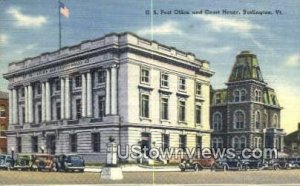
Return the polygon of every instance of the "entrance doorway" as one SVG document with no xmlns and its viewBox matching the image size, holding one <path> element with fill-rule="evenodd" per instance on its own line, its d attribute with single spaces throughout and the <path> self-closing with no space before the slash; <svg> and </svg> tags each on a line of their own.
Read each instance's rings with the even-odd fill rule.
<svg viewBox="0 0 300 186">
<path fill-rule="evenodd" d="M 55 154 L 56 146 L 56 136 L 54 135 L 48 135 L 47 138 L 46 142 L 47 144 L 47 152 L 50 154 Z"/>
<path fill-rule="evenodd" d="M 151 133 L 146 133 L 144 132 L 140 135 L 142 136 L 141 147 L 141 152 L 147 154 L 145 155 L 149 156 L 149 150 L 151 147 Z M 144 148 L 145 148 L 149 149 L 145 152 L 144 152 Z"/>
</svg>

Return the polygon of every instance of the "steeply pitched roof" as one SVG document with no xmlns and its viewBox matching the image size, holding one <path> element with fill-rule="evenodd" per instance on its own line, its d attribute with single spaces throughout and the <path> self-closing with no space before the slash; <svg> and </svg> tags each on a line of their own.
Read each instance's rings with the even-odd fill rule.
<svg viewBox="0 0 300 186">
<path fill-rule="evenodd" d="M 263 78 L 256 55 L 251 53 L 248 51 L 243 51 L 238 55 L 237 55 L 235 63 L 232 70 L 231 74 L 229 78 L 229 82 L 239 81 L 243 80 L 247 80 L 251 79 L 261 81 L 263 82 Z"/>
<path fill-rule="evenodd" d="M 8 99 L 9 95 L 7 92 L 0 91 L 0 99 Z"/>
<path fill-rule="evenodd" d="M 268 105 L 276 106 L 280 106 L 280 104 L 279 103 L 275 92 L 274 89 L 268 87 L 264 90 L 263 95 L 263 102 Z"/>
</svg>

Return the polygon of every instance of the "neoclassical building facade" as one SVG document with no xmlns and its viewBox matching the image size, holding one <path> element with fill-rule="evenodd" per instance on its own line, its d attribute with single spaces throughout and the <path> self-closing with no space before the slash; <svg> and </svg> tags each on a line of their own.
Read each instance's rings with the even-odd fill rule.
<svg viewBox="0 0 300 186">
<path fill-rule="evenodd" d="M 228 148 L 232 147 L 238 150 L 245 148 L 276 148 L 280 151 L 283 151 L 285 134 L 280 124 L 280 112 L 282 108 L 279 103 L 274 89 L 270 88 L 264 80 L 260 68 L 257 57 L 256 55 L 248 51 L 243 51 L 236 56 L 236 60 L 233 67 L 228 81 L 226 84 L 228 88 L 222 89 L 215 89 L 211 91 L 211 126 L 213 130 L 212 139 L 212 146 L 216 148 Z"/>
<path fill-rule="evenodd" d="M 198 59 L 193 54 L 180 51 L 174 48 L 141 38 L 131 33 L 112 33 L 95 40 L 83 42 L 76 46 L 66 47 L 54 52 L 41 54 L 42 55 L 9 64 L 9 70 L 4 76 L 9 82 L 9 127 L 7 133 L 8 149 L 14 148 L 16 153 L 34 153 L 43 151 L 51 154 L 72 153 L 82 154 L 88 162 L 105 162 L 106 146 L 109 136 L 113 136 L 122 147 L 123 153 L 126 145 L 138 145 L 150 147 L 160 147 L 164 148 L 173 147 L 185 148 L 190 147 L 210 147 L 210 137 L 211 131 L 209 121 L 210 87 L 210 78 L 213 74 L 207 61 Z"/>
</svg>

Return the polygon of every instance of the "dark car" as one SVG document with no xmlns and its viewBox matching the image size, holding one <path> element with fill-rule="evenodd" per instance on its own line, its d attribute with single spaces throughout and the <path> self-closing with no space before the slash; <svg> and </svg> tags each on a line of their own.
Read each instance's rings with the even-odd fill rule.
<svg viewBox="0 0 300 186">
<path fill-rule="evenodd" d="M 247 159 L 243 159 L 243 169 L 247 170 L 252 169 L 254 169 L 259 170 L 263 168 L 263 163 L 261 159 L 253 158 L 255 157 L 251 157 Z"/>
<path fill-rule="evenodd" d="M 30 170 L 32 166 L 32 155 L 30 154 L 17 154 L 16 160 L 14 164 L 13 168 L 19 170 Z"/>
<path fill-rule="evenodd" d="M 223 158 L 219 158 L 216 162 L 216 164 L 215 164 L 213 169 L 221 169 L 225 171 L 230 170 L 242 170 L 242 169 L 244 166 L 244 162 L 239 158 L 233 158 L 225 157 Z"/>
<path fill-rule="evenodd" d="M 182 160 L 182 161 L 179 165 L 180 170 L 183 171 L 187 170 L 188 169 L 192 169 L 196 171 L 199 171 L 205 169 L 212 169 L 214 164 L 215 164 L 215 159 L 211 156 L 207 158 L 202 157 L 198 158 L 197 158 L 190 160 L 186 159 Z"/>
<path fill-rule="evenodd" d="M 276 170 L 280 169 L 281 165 L 279 163 L 278 159 L 266 159 L 264 165 L 263 164 L 263 169 L 269 169 Z"/>
<path fill-rule="evenodd" d="M 298 157 L 292 157 L 294 158 L 289 158 L 288 160 L 291 168 L 300 168 L 300 158 Z"/>
<path fill-rule="evenodd" d="M 63 155 L 59 155 L 54 157 L 55 167 L 56 171 L 75 171 L 84 172 L 85 166 L 85 162 L 81 155 L 74 154 L 65 154 Z"/>
<path fill-rule="evenodd" d="M 10 170 L 12 168 L 13 164 L 13 160 L 11 155 L 0 154 L 0 167 L 1 169 L 5 169 Z"/>
</svg>

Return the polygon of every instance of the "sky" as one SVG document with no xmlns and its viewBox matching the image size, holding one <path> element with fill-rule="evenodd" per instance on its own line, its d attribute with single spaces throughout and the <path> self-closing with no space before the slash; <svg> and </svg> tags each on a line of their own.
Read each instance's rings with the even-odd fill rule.
<svg viewBox="0 0 300 186">
<path fill-rule="evenodd" d="M 211 68 L 216 74 L 211 78 L 212 87 L 217 88 L 224 88 L 235 60 L 235 56 L 244 50 L 249 50 L 257 55 L 264 79 L 268 85 L 276 90 L 280 105 L 284 108 L 281 113 L 281 125 L 288 133 L 296 130 L 297 124 L 300 120 L 300 101 L 299 97 L 300 87 L 300 0 L 270 0 L 266 1 L 234 0 L 215 1 L 207 0 L 196 1 L 192 0 L 126 0 L 61 0 L 70 11 L 69 18 L 61 17 L 62 33 L 62 46 L 71 46 L 86 40 L 96 39 L 112 32 L 124 32 L 129 31 L 148 39 L 155 40 L 166 45 L 188 52 L 194 53 L 198 58 L 208 60 Z M 0 0 L 0 74 L 7 72 L 8 63 L 36 56 L 42 53 L 54 51 L 59 48 L 58 5 L 58 0 Z M 243 14 L 243 10 L 252 11 L 268 11 L 273 14 Z M 7 91 L 7 81 L 0 76 L 0 90 Z M 240 14 L 223 14 L 222 10 L 239 11 Z M 155 10 L 157 14 L 146 14 L 147 10 Z M 175 10 L 179 10 L 190 14 L 175 14 Z M 202 10 L 202 14 L 192 14 L 193 12 Z M 161 11 L 165 13 L 171 12 L 171 14 L 161 14 Z M 206 15 L 205 10 L 210 11 Z"/>
</svg>

